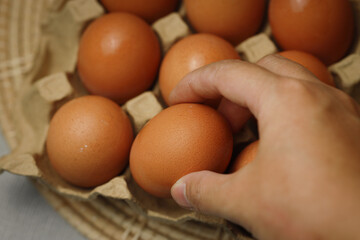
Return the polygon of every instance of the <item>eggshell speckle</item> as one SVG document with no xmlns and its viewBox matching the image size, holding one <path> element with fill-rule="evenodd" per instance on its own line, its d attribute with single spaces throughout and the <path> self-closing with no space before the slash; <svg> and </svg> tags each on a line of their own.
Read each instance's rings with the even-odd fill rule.
<svg viewBox="0 0 360 240">
<path fill-rule="evenodd" d="M 346 53 L 352 42 L 354 34 L 354 18 L 350 2 L 351 1 L 345 0 L 272 0 L 269 3 L 269 21 L 274 38 L 283 50 L 299 50 L 307 52 L 314 55 L 327 65 L 329 65 L 341 59 Z"/>
<path fill-rule="evenodd" d="M 177 6 L 178 0 L 150 0 L 152 1 L 146 0 L 101 0 L 101 2 L 109 12 L 127 12 L 132 13 L 144 19 L 148 22 L 151 23 L 156 20 L 168 14 L 174 10 Z"/>
<path fill-rule="evenodd" d="M 135 181 L 146 191 L 153 195 L 160 197 L 170 197 L 170 190 L 173 184 L 181 177 L 189 173 L 202 170 L 209 170 L 217 172 L 224 172 L 231 158 L 233 143 L 232 133 L 228 123 L 218 112 L 210 107 L 199 104 L 179 104 L 170 107 L 162 111 L 147 123 L 137 136 L 131 149 L 130 158 L 130 170 Z"/>
<path fill-rule="evenodd" d="M 121 104 L 130 99 L 138 95 L 150 87 L 155 79 L 159 67 L 161 54 L 159 41 L 150 26 L 142 19 L 132 14 L 116 12 L 104 15 L 90 24 L 83 34 L 80 42 L 78 56 L 78 71 L 81 79 L 85 86 L 91 93 L 107 97 Z"/>
<path fill-rule="evenodd" d="M 236 45 L 251 36 L 255 34 L 260 27 L 263 21 L 263 17 L 265 12 L 266 0 L 190 0 L 184 0 L 188 18 L 191 25 L 199 32 L 215 34 L 229 41 L 233 44 Z"/>
<path fill-rule="evenodd" d="M 168 104 L 168 98 L 171 92 L 184 76 L 194 70 L 211 63 L 227 59 L 240 59 L 240 58 L 234 47 L 228 42 L 221 38 L 211 34 L 194 34 L 184 38 L 171 47 L 165 56 L 161 65 L 159 75 L 159 84 L 161 93 L 166 103 Z"/>
<path fill-rule="evenodd" d="M 124 169 L 128 162 L 128 158 L 133 138 L 133 133 L 130 121 L 127 116 L 117 104 L 110 100 L 99 96 L 85 96 L 70 101 L 61 107 L 55 114 L 51 120 L 46 143 L 47 151 L 50 162 L 53 167 L 60 176 L 71 184 L 82 187 L 93 187 L 105 183 L 117 175 Z"/>
</svg>

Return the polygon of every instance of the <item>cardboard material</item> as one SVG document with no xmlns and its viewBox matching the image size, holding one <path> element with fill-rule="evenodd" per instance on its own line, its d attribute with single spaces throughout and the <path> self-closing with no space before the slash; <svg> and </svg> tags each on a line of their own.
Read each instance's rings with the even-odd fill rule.
<svg viewBox="0 0 360 240">
<path fill-rule="evenodd" d="M 76 187 L 66 182 L 55 172 L 50 163 L 45 148 L 46 135 L 50 120 L 58 108 L 71 99 L 87 94 L 76 72 L 76 59 L 78 46 L 82 31 L 88 22 L 99 16 L 104 11 L 99 11 L 99 5 L 93 1 L 68 1 L 62 8 L 49 15 L 49 20 L 44 20 L 43 33 L 44 41 L 42 54 L 38 56 L 37 61 L 40 65 L 31 81 L 24 85 L 19 95 L 19 100 L 14 111 L 17 122 L 18 134 L 20 136 L 19 145 L 8 155 L 0 160 L 0 169 L 17 174 L 31 177 L 56 193 L 76 199 L 85 200 L 93 200 L 100 196 L 113 199 L 125 200 L 133 210 L 140 214 L 155 218 L 173 222 L 181 221 L 196 220 L 223 227 L 226 222 L 222 219 L 207 216 L 180 208 L 172 199 L 160 199 L 152 196 L 145 192 L 134 182 L 128 169 L 108 182 L 100 186 L 90 189 Z M 130 100 L 122 106 L 129 116 L 131 120 L 136 133 L 153 117 L 164 108 L 158 100 L 156 91 L 148 91 Z M 153 26 L 158 32 L 164 42 L 170 45 L 179 38 L 190 33 L 187 26 L 176 12 L 160 20 Z M 182 31 L 177 31 L 177 26 Z M 163 31 L 162 27 L 167 30 Z M 173 29 L 173 33 L 169 32 Z"/>
<path fill-rule="evenodd" d="M 155 96 L 153 92 L 149 91 L 147 91 L 130 100 L 123 106 L 123 109 L 127 112 L 131 119 L 135 133 L 138 133 L 145 124 L 152 118 L 163 110 L 163 108 Z"/>
<path fill-rule="evenodd" d="M 49 200 L 60 206 L 64 202 L 70 206 L 61 212 L 65 217 L 71 215 L 71 208 L 86 214 L 96 214 L 95 209 L 101 209 L 102 214 L 109 214 L 109 218 L 117 218 L 110 214 L 109 206 L 116 206 L 127 214 L 136 216 L 138 222 L 146 224 L 155 224 L 157 231 L 161 233 L 163 225 L 157 223 L 142 221 L 140 215 L 162 220 L 166 224 L 166 228 L 177 222 L 186 222 L 185 225 L 175 225 L 180 229 L 186 225 L 195 226 L 195 230 L 190 235 L 203 237 L 193 239 L 214 239 L 215 234 L 213 229 L 220 229 L 222 239 L 231 239 L 235 236 L 229 233 L 240 232 L 237 239 L 248 239 L 241 230 L 222 219 L 206 216 L 180 208 L 173 200 L 156 198 L 146 193 L 134 182 L 128 169 L 105 184 L 92 189 L 79 188 L 71 185 L 61 179 L 51 167 L 46 153 L 45 142 L 49 121 L 58 108 L 71 99 L 87 94 L 76 72 L 76 60 L 78 45 L 84 27 L 92 20 L 102 15 L 105 11 L 96 0 L 73 0 L 69 1 L 55 0 L 47 5 L 48 18 L 42 20 L 42 28 L 40 41 L 33 59 L 36 59 L 26 76 L 23 80 L 21 89 L 12 100 L 17 103 L 7 116 L 15 121 L 12 127 L 6 119 L 0 118 L 2 126 L 6 131 L 6 136 L 14 150 L 10 154 L 0 159 L 0 172 L 4 170 L 17 174 L 31 177 L 34 181 L 42 183 L 38 187 Z M 153 117 L 163 109 L 157 83 L 154 88 L 130 100 L 122 106 L 130 117 L 136 133 Z M 329 68 L 337 79 L 338 86 L 360 100 L 359 55 L 355 52 Z M 166 52 L 172 44 L 180 38 L 190 34 L 189 26 L 186 25 L 184 8 L 182 7 L 179 13 L 173 13 L 155 22 L 152 27 L 157 33 L 163 45 L 163 51 Z M 262 32 L 248 39 L 239 45 L 237 49 L 249 62 L 254 62 L 266 55 L 277 51 L 276 47 L 269 36 L 271 32 L 267 24 Z M 97 239 L 102 234 L 109 234 L 121 231 L 124 235 L 128 230 L 124 224 L 122 231 L 112 226 L 100 233 L 90 227 L 96 225 L 99 229 L 107 225 L 103 222 L 99 223 L 89 221 L 89 225 L 79 223 L 84 216 L 74 216 L 67 219 L 78 227 L 87 231 L 92 239 Z M 235 142 L 239 144 L 255 140 L 256 136 L 251 126 L 246 126 L 237 136 Z M 182 230 L 174 232 L 174 236 L 167 230 L 167 237 L 175 239 L 183 239 L 188 236 Z M 138 230 L 145 234 L 147 228 L 142 224 L 136 225 Z M 360 42 L 356 40 L 353 49 L 359 49 Z M 197 228 L 207 236 L 195 233 Z M 204 226 L 212 226 L 210 231 Z M 2 94 L 6 88 L 1 88 Z M 211 225 L 201 225 L 203 223 Z"/>
<path fill-rule="evenodd" d="M 245 60 L 254 63 L 261 59 L 263 57 L 267 55 L 275 53 L 278 51 L 275 45 L 265 33 L 261 33 L 247 39 L 241 43 L 236 47 L 236 49 L 241 55 L 243 60 Z"/>
<path fill-rule="evenodd" d="M 189 28 L 181 17 L 180 14 L 176 13 L 172 13 L 160 19 L 155 22 L 152 26 L 154 30 L 158 35 L 162 45 L 163 53 L 167 52 L 173 43 L 182 38 L 187 36 L 187 35 L 191 34 L 191 32 Z"/>
<path fill-rule="evenodd" d="M 58 74 L 53 74 L 43 78 L 44 79 L 38 80 L 35 84 L 35 85 L 41 97 L 49 102 L 52 102 L 60 100 L 68 96 L 72 93 L 73 90 L 69 82 L 65 73 L 56 73 Z"/>
<path fill-rule="evenodd" d="M 349 94 L 351 94 L 351 92 L 356 85 L 360 82 L 360 54 L 351 54 L 343 59 L 339 62 L 330 66 L 329 70 L 335 75 L 335 77 L 336 85 L 342 89 Z"/>
<path fill-rule="evenodd" d="M 44 75 L 65 71 L 66 72 L 74 72 L 76 67 L 78 46 L 82 30 L 87 22 L 104 14 L 104 9 L 100 6 L 96 0 L 79 0 L 77 1 L 68 1 L 62 9 L 50 15 L 43 27 L 43 34 L 49 38 L 48 45 L 48 53 L 46 56 L 46 66 Z"/>
</svg>

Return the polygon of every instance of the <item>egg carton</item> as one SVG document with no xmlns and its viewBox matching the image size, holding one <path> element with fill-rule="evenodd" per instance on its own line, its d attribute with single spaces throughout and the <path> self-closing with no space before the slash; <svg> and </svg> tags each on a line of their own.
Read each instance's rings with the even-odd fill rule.
<svg viewBox="0 0 360 240">
<path fill-rule="evenodd" d="M 0 159 L 0 170 L 5 170 L 16 174 L 30 177 L 41 183 L 60 194 L 76 199 L 91 200 L 100 196 L 117 201 L 123 200 L 137 212 L 153 218 L 176 222 L 195 220 L 215 225 L 238 230 L 235 226 L 220 218 L 206 216 L 199 213 L 180 208 L 172 199 L 162 199 L 151 196 L 139 187 L 132 178 L 128 168 L 107 183 L 91 189 L 86 189 L 73 186 L 61 179 L 50 165 L 45 146 L 45 142 L 50 119 L 57 109 L 71 99 L 88 94 L 81 82 L 76 71 L 76 62 L 78 46 L 82 31 L 90 21 L 100 16 L 105 12 L 101 5 L 95 0 L 74 0 L 53 6 L 52 13 L 43 23 L 43 32 L 41 45 L 37 54 L 37 69 L 33 79 L 25 83 L 20 93 L 20 99 L 14 110 L 14 119 L 17 119 L 16 125 L 21 137 L 17 148 L 10 154 Z M 161 97 L 158 85 L 156 82 L 151 89 L 126 102 L 122 107 L 128 115 L 132 123 L 135 134 L 152 118 L 166 107 Z M 359 41 L 355 41 L 350 55 L 329 67 L 334 77 L 337 86 L 353 96 L 360 102 L 360 52 Z M 186 15 L 183 5 L 178 10 L 156 21 L 152 26 L 160 40 L 163 56 L 175 42 L 193 33 L 190 26 L 186 20 Z M 235 47 L 244 61 L 255 62 L 269 54 L 276 53 L 278 49 L 272 37 L 270 28 L 266 23 L 257 34 L 247 39 Z M 256 124 L 253 119 L 235 137 L 235 146 L 243 146 L 257 139 Z M 247 238 L 240 229 L 239 238 Z M 354 8 L 358 10 L 358 2 L 354 0 Z M 357 14 L 356 23 L 360 22 Z"/>
</svg>

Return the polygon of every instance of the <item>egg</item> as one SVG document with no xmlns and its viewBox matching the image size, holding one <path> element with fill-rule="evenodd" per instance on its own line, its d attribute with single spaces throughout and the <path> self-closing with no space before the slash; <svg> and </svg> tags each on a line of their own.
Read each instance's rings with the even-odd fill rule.
<svg viewBox="0 0 360 240">
<path fill-rule="evenodd" d="M 106 98 L 98 96 L 84 96 L 70 101 L 63 105 L 55 114 L 51 120 L 46 141 L 46 147 L 49 160 L 53 168 L 63 179 L 72 184 L 81 187 L 93 187 L 105 183 L 120 173 L 127 166 L 130 149 L 133 139 L 133 133 L 131 124 L 127 116 L 119 106 L 114 102 Z"/>
<path fill-rule="evenodd" d="M 144 0 L 100 0 L 106 9 L 110 12 L 115 12 L 120 11 L 132 13 L 144 19 L 148 22 L 151 23 L 175 10 L 179 0 L 150 0 L 152 1 Z"/>
<path fill-rule="evenodd" d="M 305 52 L 294 50 L 287 50 L 289 51 L 284 51 L 277 53 L 280 55 L 293 61 L 298 63 L 306 68 L 315 75 L 318 79 L 324 83 L 329 85 L 335 87 L 334 81 L 331 74 L 324 63 L 314 56 Z"/>
<path fill-rule="evenodd" d="M 184 76 L 194 70 L 211 63 L 226 59 L 240 59 L 240 58 L 234 47 L 228 42 L 221 38 L 211 34 L 203 34 L 194 34 L 184 38 L 179 41 L 172 46 L 165 56 L 161 64 L 159 74 L 159 85 L 162 96 L 166 103 L 169 104 L 169 96 L 171 92 Z"/>
<path fill-rule="evenodd" d="M 199 32 L 210 33 L 214 34 L 226 39 L 235 45 L 255 34 L 259 29 L 263 21 L 266 4 L 266 0 L 221 0 L 223 1 L 215 0 L 184 0 L 186 10 L 187 18 L 194 29 Z"/>
<path fill-rule="evenodd" d="M 181 177 L 189 173 L 202 170 L 208 170 L 218 172 L 224 172 L 228 165 L 231 157 L 233 145 L 233 139 L 231 129 L 225 118 L 212 108 L 206 105 L 198 104 L 185 103 L 172 106 L 165 109 L 148 122 L 136 137 L 132 146 L 130 156 L 130 168 L 132 176 L 139 186 L 149 193 L 155 196 L 166 198 L 171 196 L 170 191 L 173 184 Z"/>
<path fill-rule="evenodd" d="M 256 156 L 258 149 L 259 144 L 259 140 L 258 140 L 251 143 L 244 148 L 231 164 L 230 167 L 229 172 L 233 173 L 241 169 L 254 160 Z"/>
<path fill-rule="evenodd" d="M 269 11 L 268 16 L 273 36 L 280 47 L 284 50 L 299 50 L 307 52 L 317 57 L 327 65 L 337 62 L 346 54 L 352 42 L 354 34 L 354 18 L 350 2 L 347 0 L 318 0 L 314 1 L 308 0 L 271 0 L 269 4 Z"/>
<path fill-rule="evenodd" d="M 78 61 L 77 66 L 79 75 L 84 85 L 92 94 L 99 95 L 110 98 L 120 104 L 138 95 L 150 87 L 154 81 L 158 71 L 161 55 L 159 41 L 149 25 L 142 19 L 134 15 L 126 13 L 110 13 L 97 19 L 88 26 L 81 38 L 78 54 Z"/>
</svg>

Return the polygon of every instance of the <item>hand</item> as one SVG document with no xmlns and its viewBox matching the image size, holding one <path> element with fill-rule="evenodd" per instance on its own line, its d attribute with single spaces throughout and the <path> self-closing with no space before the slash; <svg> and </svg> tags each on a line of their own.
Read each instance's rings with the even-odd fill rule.
<svg viewBox="0 0 360 240">
<path fill-rule="evenodd" d="M 304 68 L 293 62 L 277 55 L 269 55 L 255 64 L 234 60 L 220 62 L 206 66 L 187 75 L 174 90 L 170 97 L 171 104 L 186 102 L 203 102 L 207 99 L 223 97 L 218 110 L 227 118 L 235 131 L 239 129 L 252 113 L 258 120 L 260 142 L 256 159 L 239 171 L 232 174 L 220 174 L 204 171 L 189 174 L 180 179 L 172 188 L 172 196 L 181 206 L 199 211 L 203 213 L 222 217 L 243 226 L 258 239 L 360 239 L 360 107 L 353 99 L 338 89 L 323 84 L 317 78 Z"/>
</svg>

